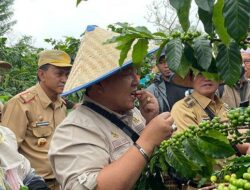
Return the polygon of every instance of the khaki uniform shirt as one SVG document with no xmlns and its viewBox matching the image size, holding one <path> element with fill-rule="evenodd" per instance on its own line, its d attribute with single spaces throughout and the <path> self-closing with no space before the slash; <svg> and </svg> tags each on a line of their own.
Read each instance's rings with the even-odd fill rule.
<svg viewBox="0 0 250 190">
<path fill-rule="evenodd" d="M 105 166 L 118 159 L 133 145 L 133 141 L 119 128 L 110 121 L 86 106 L 81 105 L 75 110 L 71 112 L 59 126 L 56 130 L 51 143 L 49 154 L 49 158 L 55 175 L 63 190 L 89 190 L 95 189 L 97 184 L 96 179 L 98 174 Z M 138 109 L 135 108 L 123 115 L 117 114 L 100 105 L 99 106 L 116 115 L 136 132 L 140 133 L 145 126 L 145 120 L 140 113 Z M 86 96 L 85 100 L 93 102 L 88 98 Z"/>
<path fill-rule="evenodd" d="M 171 112 L 171 116 L 172 116 L 179 132 L 187 129 L 190 125 L 198 126 L 201 121 L 203 120 L 207 120 L 210 118 L 204 110 L 207 107 L 213 112 L 215 116 L 221 117 L 221 121 L 226 121 L 227 119 L 226 112 L 226 108 L 225 106 L 220 99 L 216 96 L 215 97 L 215 102 L 210 99 L 202 95 L 195 91 L 192 94 L 177 102 L 173 107 Z"/>
<path fill-rule="evenodd" d="M 19 148 L 20 153 L 24 155 L 31 163 L 31 166 L 35 169 L 38 174 L 46 179 L 54 178 L 48 159 L 48 151 L 51 139 L 55 129 L 58 124 L 65 118 L 66 114 L 66 108 L 60 96 L 57 101 L 53 103 L 45 93 L 39 84 L 38 84 L 17 95 L 10 100 L 9 101 L 4 109 L 2 120 L 2 125 L 3 125 L 9 128 L 15 133 L 17 140 Z"/>
<path fill-rule="evenodd" d="M 240 106 L 240 102 L 249 100 L 250 102 L 250 81 L 246 81 L 242 84 L 245 86 L 242 86 L 241 89 L 238 87 L 230 87 L 226 85 L 224 87 L 224 91 L 222 97 L 222 101 L 226 103 L 230 108 L 235 108 Z M 241 100 L 240 92 L 242 89 L 242 88 L 246 88 L 245 95 L 245 97 Z"/>
</svg>

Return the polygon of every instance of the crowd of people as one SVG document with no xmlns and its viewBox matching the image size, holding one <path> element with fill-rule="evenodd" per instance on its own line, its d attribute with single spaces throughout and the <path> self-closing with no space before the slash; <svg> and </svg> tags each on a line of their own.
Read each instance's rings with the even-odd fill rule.
<svg viewBox="0 0 250 190">
<path fill-rule="evenodd" d="M 102 44 L 116 34 L 95 26 L 88 26 L 73 65 L 68 54 L 59 50 L 44 50 L 38 56 L 37 84 L 11 98 L 3 108 L 0 129 L 0 190 L 19 190 L 21 186 L 26 186 L 31 190 L 60 190 L 81 190 L 104 189 L 112 190 L 133 189 L 144 168 L 148 162 L 155 148 L 164 140 L 192 125 L 197 126 L 202 120 L 209 120 L 216 116 L 220 117 L 222 121 L 226 121 L 228 109 L 239 106 L 250 99 L 249 79 L 250 75 L 250 52 L 246 51 L 242 52 L 243 69 L 241 77 L 236 85 L 231 87 L 206 79 L 201 73 L 194 75 L 191 70 L 186 78 L 182 79 L 173 73 L 168 67 L 164 52 L 160 57 L 156 65 L 159 71 L 151 85 L 146 89 L 138 89 L 139 79 L 131 60 L 132 56 L 130 52 L 123 66 L 119 65 L 120 52 L 115 48 L 115 44 Z M 67 101 L 61 97 L 82 89 L 86 89 L 83 102 L 67 115 Z M 250 143 L 236 146 L 242 154 L 250 154 Z M 8 62 L 0 61 L 0 67 L 10 69 Z M 135 101 L 139 101 L 139 107 L 135 107 Z M 188 189 L 188 185 L 184 184 L 184 188 Z M 179 189 L 178 185 L 171 189 Z"/>
</svg>

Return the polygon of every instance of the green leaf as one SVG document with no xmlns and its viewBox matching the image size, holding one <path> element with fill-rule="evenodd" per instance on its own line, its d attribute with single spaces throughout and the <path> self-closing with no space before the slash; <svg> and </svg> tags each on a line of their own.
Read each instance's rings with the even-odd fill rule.
<svg viewBox="0 0 250 190">
<path fill-rule="evenodd" d="M 180 66 L 181 62 L 181 60 L 183 52 L 183 48 L 181 40 L 178 38 L 170 40 L 167 44 L 166 53 L 166 58 L 169 65 L 169 68 L 174 72 L 176 72 Z"/>
<path fill-rule="evenodd" d="M 212 57 L 212 60 L 210 66 L 207 71 L 210 73 L 213 73 L 218 75 L 219 78 L 218 72 L 218 69 L 216 65 L 216 61 L 214 57 Z"/>
<path fill-rule="evenodd" d="M 160 158 L 157 158 L 159 157 L 154 155 L 150 160 L 149 165 L 149 169 L 152 174 L 154 170 L 158 159 L 160 160 Z"/>
<path fill-rule="evenodd" d="M 212 138 L 218 139 L 218 140 L 227 144 L 231 147 L 231 146 L 226 136 L 222 134 L 222 133 L 218 131 L 213 129 L 214 130 L 211 130 L 207 131 L 205 136 L 214 137 Z"/>
<path fill-rule="evenodd" d="M 203 72 L 202 73 L 202 74 L 206 79 L 216 81 L 220 81 L 220 77 L 219 77 L 218 73 Z"/>
<path fill-rule="evenodd" d="M 195 139 L 186 138 L 182 143 L 184 150 L 185 153 L 189 160 L 191 160 L 197 164 L 201 166 L 206 166 L 207 164 L 207 160 L 205 155 L 201 152 L 200 151 L 197 145 L 197 143 Z"/>
<path fill-rule="evenodd" d="M 135 27 L 135 30 L 139 32 L 142 36 L 150 38 L 154 38 L 153 37 L 152 33 L 145 27 L 143 26 L 137 26 L 139 27 Z"/>
<path fill-rule="evenodd" d="M 167 161 L 169 165 L 175 169 L 178 174 L 185 178 L 190 179 L 194 178 L 196 175 L 198 169 L 199 171 L 199 166 L 196 165 L 187 159 L 184 155 L 182 151 L 175 147 L 173 147 L 169 146 L 166 151 L 166 163 Z"/>
<path fill-rule="evenodd" d="M 77 0 L 76 6 L 77 6 L 83 1 L 88 1 L 86 0 Z"/>
<path fill-rule="evenodd" d="M 250 155 L 242 155 L 244 156 L 234 158 L 233 160 L 234 164 L 232 165 L 237 166 L 243 166 L 247 168 L 250 167 Z"/>
<path fill-rule="evenodd" d="M 228 45 L 230 41 L 230 37 L 227 32 L 226 28 L 224 26 L 224 18 L 222 12 L 222 11 L 224 4 L 224 0 L 217 0 L 217 2 L 214 6 L 213 17 L 213 21 L 215 29 L 219 37 L 222 41 L 224 44 Z"/>
<path fill-rule="evenodd" d="M 206 161 L 207 161 L 205 166 L 202 166 L 201 169 L 201 173 L 200 171 L 201 176 L 205 177 L 206 176 L 210 178 L 211 174 L 212 176 L 213 171 L 213 167 L 216 162 L 215 159 L 208 157 L 207 157 Z"/>
<path fill-rule="evenodd" d="M 182 0 L 169 0 L 170 3 L 172 7 L 173 7 L 177 10 L 179 10 L 182 6 L 183 8 L 184 2 L 183 0 Z"/>
<path fill-rule="evenodd" d="M 182 7 L 180 7 L 177 11 L 177 15 L 179 19 L 180 25 L 181 23 L 182 29 L 185 31 L 183 32 L 187 32 L 187 31 L 189 28 L 190 27 L 189 14 L 191 3 L 192 0 L 185 0 Z"/>
<path fill-rule="evenodd" d="M 125 44 L 132 39 L 134 39 L 140 37 L 139 35 L 135 34 L 120 34 L 122 35 L 114 36 L 110 39 L 108 39 L 105 43 L 104 41 L 104 45 L 106 43 L 115 43 L 119 44 L 116 46 L 119 46 L 123 44 Z"/>
<path fill-rule="evenodd" d="M 208 182 L 209 178 L 205 178 L 203 177 L 199 180 L 198 185 L 198 187 L 202 187 L 203 186 Z M 210 177 L 210 176 L 209 175 L 209 177 Z"/>
<path fill-rule="evenodd" d="M 147 176 L 145 175 L 141 175 L 137 182 L 135 189 L 136 190 L 141 190 L 146 189 L 145 186 L 146 188 Z"/>
<path fill-rule="evenodd" d="M 132 45 L 135 39 L 132 39 L 129 41 L 125 44 L 124 43 L 122 47 L 120 46 L 121 49 L 119 61 L 119 65 L 122 65 L 123 64 L 125 59 L 126 59 L 128 53 L 131 48 Z"/>
<path fill-rule="evenodd" d="M 6 44 L 7 40 L 7 38 L 6 37 L 2 37 L 1 35 L 0 39 L 0 43 L 4 45 Z"/>
<path fill-rule="evenodd" d="M 77 0 L 76 6 L 80 5 L 79 4 L 82 0 Z"/>
<path fill-rule="evenodd" d="M 206 32 L 210 35 L 212 35 L 214 29 L 212 19 L 212 13 L 205 11 L 204 10 L 199 8 L 198 11 L 199 18 L 202 22 L 203 23 L 205 32 Z"/>
<path fill-rule="evenodd" d="M 226 158 L 236 153 L 228 141 L 226 137 L 219 132 L 214 130 L 210 130 L 208 134 L 201 135 L 198 137 L 197 138 L 197 145 L 199 148 L 204 154 L 216 159 Z"/>
<path fill-rule="evenodd" d="M 192 70 L 197 69 L 199 74 L 200 71 L 204 71 L 204 69 L 198 64 L 197 60 L 194 55 L 194 51 L 192 47 L 189 43 L 183 43 L 185 44 L 184 49 L 184 54 L 186 58 L 189 62 L 192 67 Z"/>
<path fill-rule="evenodd" d="M 194 54 L 197 60 L 199 65 L 204 69 L 206 70 L 210 67 L 212 59 L 212 49 L 210 43 L 210 41 L 202 38 L 198 38 L 193 41 L 194 43 Z"/>
<path fill-rule="evenodd" d="M 167 51 L 165 50 L 166 44 L 167 44 L 169 40 L 164 40 L 161 44 L 158 50 L 157 51 L 156 58 L 157 56 L 157 61 L 158 61 L 160 57 L 164 50 Z M 165 52 L 164 52 L 165 54 L 167 53 Z"/>
<path fill-rule="evenodd" d="M 236 43 L 230 43 L 228 47 L 223 44 L 220 44 L 218 47 L 218 54 L 216 58 L 216 65 L 218 69 L 218 71 L 223 81 L 227 84 L 231 86 L 232 86 L 239 80 L 241 71 L 241 67 L 242 61 L 240 51 Z"/>
<path fill-rule="evenodd" d="M 180 77 L 185 78 L 185 76 L 189 73 L 190 69 L 190 68 L 192 64 L 187 58 L 185 55 L 186 54 L 183 54 L 181 59 L 181 63 L 179 67 L 176 72 Z"/>
<path fill-rule="evenodd" d="M 213 2 L 213 0 L 195 0 L 195 1 L 199 8 L 208 12 L 212 12 L 211 5 Z"/>
<path fill-rule="evenodd" d="M 29 190 L 28 186 L 24 186 L 26 185 L 22 186 L 21 185 L 20 190 Z"/>
<path fill-rule="evenodd" d="M 250 9 L 250 1 L 248 0 L 225 0 L 225 4 L 223 10 L 223 14 L 225 18 L 225 25 L 227 29 L 228 33 L 231 37 L 237 41 L 239 41 L 246 37 L 249 25 L 249 14 L 248 16 Z"/>
<path fill-rule="evenodd" d="M 168 164 L 165 159 L 165 155 L 161 154 L 159 158 L 159 167 L 163 170 L 161 171 L 165 171 L 163 172 L 167 171 L 169 166 L 168 165 Z"/>
<path fill-rule="evenodd" d="M 160 37 L 167 38 L 166 34 L 162 32 L 156 32 L 152 34 L 155 36 L 159 36 Z"/>
<path fill-rule="evenodd" d="M 146 57 L 147 54 L 148 44 L 149 43 L 147 39 L 139 39 L 135 45 L 133 46 L 132 59 L 134 64 L 136 65 L 140 65 L 145 57 Z"/>
</svg>

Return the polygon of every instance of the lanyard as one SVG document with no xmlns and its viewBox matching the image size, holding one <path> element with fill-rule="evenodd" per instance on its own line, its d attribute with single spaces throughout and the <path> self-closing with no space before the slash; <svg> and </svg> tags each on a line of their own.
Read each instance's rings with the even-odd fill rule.
<svg viewBox="0 0 250 190">
<path fill-rule="evenodd" d="M 200 106 L 206 113 L 209 117 L 211 121 L 215 116 L 215 114 L 211 111 L 212 110 L 207 107 L 204 109 L 202 107 L 196 99 L 192 96 L 191 96 Z M 236 144 L 233 144 L 231 143 L 232 146 L 235 151 L 237 156 L 241 156 L 241 154 L 237 147 L 236 148 Z"/>
<path fill-rule="evenodd" d="M 114 124 L 129 136 L 133 141 L 134 142 L 136 142 L 139 137 L 139 135 L 131 128 L 127 125 L 115 115 L 109 112 L 97 105 L 93 103 L 84 101 L 83 105 L 86 106 L 94 111 L 98 113 L 110 121 Z"/>
</svg>

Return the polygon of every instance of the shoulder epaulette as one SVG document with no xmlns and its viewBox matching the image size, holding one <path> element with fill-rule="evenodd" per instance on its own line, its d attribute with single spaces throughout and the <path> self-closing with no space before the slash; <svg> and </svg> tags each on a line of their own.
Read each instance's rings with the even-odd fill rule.
<svg viewBox="0 0 250 190">
<path fill-rule="evenodd" d="M 184 101 L 187 107 L 189 108 L 194 106 L 195 105 L 195 101 L 194 100 L 191 96 L 188 96 L 184 98 Z"/>
<path fill-rule="evenodd" d="M 24 104 L 28 103 L 35 99 L 35 93 L 29 92 L 25 92 L 21 94 L 20 93 L 20 97 Z"/>
<path fill-rule="evenodd" d="M 230 110 L 230 106 L 228 104 L 224 103 L 223 104 L 223 105 L 226 111 L 229 111 Z"/>
<path fill-rule="evenodd" d="M 67 101 L 63 98 L 61 98 L 62 103 L 65 105 L 67 105 Z"/>
</svg>

